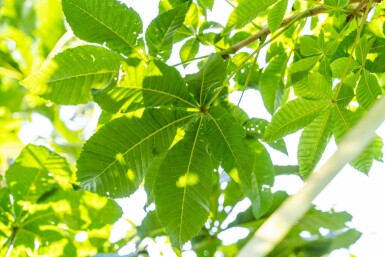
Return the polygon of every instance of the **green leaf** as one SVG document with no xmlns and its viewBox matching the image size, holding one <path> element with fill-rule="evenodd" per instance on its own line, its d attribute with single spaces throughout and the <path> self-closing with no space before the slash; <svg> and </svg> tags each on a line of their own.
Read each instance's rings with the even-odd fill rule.
<svg viewBox="0 0 385 257">
<path fill-rule="evenodd" d="M 331 63 L 331 67 L 332 73 L 334 78 L 342 78 L 342 76 L 347 75 L 354 71 L 355 70 L 360 67 L 360 64 L 355 60 L 351 58 L 347 57 L 344 57 L 337 59 Z"/>
<path fill-rule="evenodd" d="M 10 196 L 10 192 L 8 188 L 0 188 L 0 242 L 2 241 L 1 239 L 3 238 L 7 238 L 10 236 L 11 230 L 11 225 L 14 220 L 12 207 Z"/>
<path fill-rule="evenodd" d="M 182 62 L 186 62 L 191 60 L 194 59 L 197 54 L 199 50 L 199 41 L 197 38 L 193 38 L 188 40 L 183 44 L 183 45 L 180 50 L 180 57 Z"/>
<path fill-rule="evenodd" d="M 145 107 L 150 107 L 171 106 L 196 108 L 197 104 L 189 92 L 185 83 L 179 72 L 175 68 L 168 66 L 160 61 L 154 60 L 149 63 L 139 62 L 129 62 L 123 65 L 122 69 L 125 75 L 123 81 L 116 87 L 109 87 L 94 96 L 95 100 L 104 110 L 114 113 L 120 110 L 124 112 L 135 110 Z"/>
<path fill-rule="evenodd" d="M 45 63 L 39 70 L 22 81 L 20 83 L 27 88 L 33 93 L 59 104 L 75 104 L 86 103 L 92 100 L 91 87 L 96 89 L 105 87 L 119 72 L 121 57 L 105 48 L 94 46 L 80 46 L 75 48 L 71 48 L 64 51 Z"/>
<path fill-rule="evenodd" d="M 217 160 L 221 161 L 221 165 L 226 172 L 236 182 L 244 184 L 247 188 L 252 189 L 252 174 L 254 166 L 254 155 L 246 144 L 245 139 L 245 132 L 241 125 L 234 122 L 224 109 L 217 107 L 211 107 L 208 112 L 209 121 L 207 127 L 210 151 Z"/>
<path fill-rule="evenodd" d="M 253 169 L 253 191 L 246 188 L 244 190 L 246 194 L 250 200 L 252 204 L 253 213 L 256 218 L 263 216 L 271 207 L 273 198 L 272 193 L 269 187 L 273 185 L 274 181 L 274 167 L 269 154 L 265 147 L 257 140 L 248 140 L 248 145 L 255 155 L 255 165 Z"/>
<path fill-rule="evenodd" d="M 155 238 L 156 236 L 160 236 L 165 235 L 165 230 L 163 226 L 161 225 L 157 215 L 156 211 L 150 211 L 143 220 L 141 224 L 137 229 L 137 233 L 140 238 L 143 239 L 147 237 Z"/>
<path fill-rule="evenodd" d="M 241 2 L 240 0 L 238 6 L 234 8 L 233 12 L 230 15 L 226 26 L 228 30 L 232 29 L 234 26 L 236 29 L 240 29 L 255 19 L 261 12 L 266 10 L 269 7 L 277 1 L 273 0 L 261 0 L 257 1 L 251 0 L 242 0 Z"/>
<path fill-rule="evenodd" d="M 318 116 L 320 112 L 324 110 L 328 106 L 328 102 L 323 100 L 315 101 L 299 98 L 289 102 L 285 105 L 281 107 L 273 117 L 272 120 L 266 128 L 264 136 L 264 141 L 273 141 L 281 138 L 287 135 L 295 132 L 300 129 L 304 127 L 314 120 L 314 118 Z"/>
<path fill-rule="evenodd" d="M 57 187 L 58 181 L 63 186 L 69 187 L 70 183 L 69 180 L 71 175 L 71 171 L 68 164 L 65 159 L 50 151 L 46 148 L 41 146 L 27 145 L 22 151 L 17 159 L 9 168 L 6 173 L 6 181 L 15 203 L 16 212 L 20 212 L 23 207 L 23 201 L 36 202 L 45 193 Z"/>
<path fill-rule="evenodd" d="M 245 121 L 243 125 L 246 131 L 247 138 L 248 137 L 253 137 L 258 139 L 262 139 L 265 129 L 268 124 L 268 121 L 261 119 L 256 118 L 252 118 Z M 288 154 L 285 142 L 282 138 L 278 140 L 273 142 L 267 142 L 268 145 L 274 149 L 279 151 L 287 155 L 289 155 Z"/>
<path fill-rule="evenodd" d="M 270 59 L 269 63 L 262 74 L 259 81 L 259 88 L 264 104 L 267 110 L 272 114 L 278 109 L 281 104 L 283 96 L 284 88 L 284 73 L 286 69 L 287 63 L 289 58 L 287 54 L 281 54 L 276 56 L 272 59 Z"/>
<path fill-rule="evenodd" d="M 223 83 L 226 78 L 227 74 L 226 75 L 227 62 L 223 60 L 219 54 L 211 54 L 207 60 L 197 73 L 191 74 L 186 75 L 185 80 L 189 87 L 189 89 L 193 94 L 197 100 L 200 106 L 203 106 L 210 101 L 214 94 L 216 89 L 221 88 Z"/>
<path fill-rule="evenodd" d="M 347 110 L 337 104 L 333 110 L 333 133 L 335 137 L 337 145 L 343 137 L 357 122 L 359 118 L 357 114 Z M 349 163 L 356 169 L 366 174 L 368 174 L 373 162 L 374 156 L 373 148 L 373 144 L 371 144 L 365 148 L 361 154 L 353 162 Z"/>
<path fill-rule="evenodd" d="M 111 49 L 118 52 L 126 55 L 130 55 L 140 42 L 138 39 L 142 31 L 142 22 L 140 16 L 132 8 L 128 8 L 125 4 L 115 0 L 106 0 L 102 1 L 96 0 L 63 0 L 62 3 L 65 16 L 68 23 L 77 37 L 86 41 L 104 44 Z"/>
<path fill-rule="evenodd" d="M 364 70 L 361 75 L 361 77 L 356 90 L 357 98 L 358 103 L 365 109 L 369 109 L 376 101 L 382 94 L 382 91 L 378 81 L 375 75 L 371 74 L 366 70 Z"/>
<path fill-rule="evenodd" d="M 302 55 L 306 56 L 317 55 L 322 53 L 322 49 L 318 46 L 317 42 L 310 36 L 305 36 L 300 38 L 300 51 Z"/>
<path fill-rule="evenodd" d="M 134 117 L 129 118 L 125 116 L 114 120 L 104 126 L 87 141 L 77 162 L 77 178 L 81 182 L 80 186 L 90 191 L 103 195 L 114 197 L 124 197 L 129 195 L 134 192 L 142 181 L 147 171 L 149 165 L 155 157 L 167 151 L 174 139 L 178 125 L 186 122 L 195 115 L 184 112 L 173 112 L 160 109 L 146 110 L 140 118 Z"/>
<path fill-rule="evenodd" d="M 288 0 L 279 0 L 270 11 L 268 15 L 268 25 L 271 32 L 275 32 L 280 26 L 283 20 L 288 4 Z"/>
<path fill-rule="evenodd" d="M 298 148 L 298 157 L 299 171 L 302 178 L 307 178 L 316 166 L 319 161 L 320 160 L 329 140 L 332 132 L 332 108 L 330 108 L 324 112 L 316 118 L 307 126 L 305 128 L 301 135 Z"/>
<path fill-rule="evenodd" d="M 349 2 L 349 0 L 326 0 L 324 1 L 325 5 L 328 5 L 337 7 L 342 8 L 346 6 Z"/>
<path fill-rule="evenodd" d="M 166 231 L 170 238 L 171 244 L 176 248 L 181 248 L 183 244 L 198 234 L 208 217 L 210 209 L 210 198 L 212 183 L 212 175 L 213 169 L 211 159 L 207 150 L 206 139 L 203 133 L 203 115 L 191 127 L 187 129 L 185 137 L 174 146 L 167 154 L 163 161 L 154 185 L 154 193 L 156 206 L 158 215 L 161 222 L 165 227 Z"/>
<path fill-rule="evenodd" d="M 59 223 L 65 223 L 69 228 L 76 229 L 95 229 L 104 227 L 107 224 L 111 224 L 121 217 L 122 213 L 121 207 L 114 201 L 105 197 L 101 197 L 96 194 L 83 190 L 76 191 L 70 190 L 63 190 L 59 189 L 53 196 L 48 198 L 43 204 L 51 206 L 47 209 L 30 215 L 24 220 L 23 229 L 29 228 L 34 229 L 36 223 L 47 224 L 51 222 L 58 224 Z"/>
<path fill-rule="evenodd" d="M 318 100 L 316 99 L 321 99 L 330 100 L 332 97 L 332 85 L 327 80 L 324 76 L 317 72 L 313 72 L 315 73 L 309 73 L 309 75 L 305 77 L 305 78 L 294 84 L 294 87 L 296 95 L 306 98 L 313 99 Z"/>
<path fill-rule="evenodd" d="M 319 56 L 314 56 L 303 59 L 301 59 L 298 61 L 292 64 L 292 65 L 290 68 L 290 73 L 293 74 L 300 72 L 308 71 L 315 66 L 315 64 L 322 58 L 319 54 Z"/>
<path fill-rule="evenodd" d="M 184 3 L 171 10 L 161 14 L 154 19 L 147 28 L 145 36 L 150 55 L 154 57 L 166 60 L 170 57 L 172 49 L 174 36 L 179 28 L 184 22 L 185 16 L 188 10 L 188 3 Z"/>
<path fill-rule="evenodd" d="M 202 8 L 212 10 L 214 4 L 214 0 L 198 0 L 199 7 L 200 5 Z"/>
<path fill-rule="evenodd" d="M 366 36 L 363 36 L 360 40 L 355 50 L 355 54 L 358 61 L 360 63 L 364 66 L 365 63 L 367 59 L 367 56 L 374 42 L 374 40 L 370 40 L 368 43 L 368 40 Z"/>
</svg>

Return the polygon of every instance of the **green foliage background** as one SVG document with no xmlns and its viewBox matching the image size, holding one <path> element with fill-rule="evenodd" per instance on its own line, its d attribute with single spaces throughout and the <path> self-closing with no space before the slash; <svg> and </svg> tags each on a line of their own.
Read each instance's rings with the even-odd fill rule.
<svg viewBox="0 0 385 257">
<path fill-rule="evenodd" d="M 186 242 L 190 242 L 192 249 L 199 256 L 212 256 L 216 253 L 234 257 L 256 230 L 288 196 L 285 192 L 271 192 L 275 177 L 285 174 L 297 175 L 305 180 L 314 170 L 330 140 L 340 141 L 383 93 L 385 44 L 384 4 L 377 1 L 326 0 L 322 1 L 255 0 L 228 1 L 233 8 L 226 25 L 207 19 L 214 6 L 214 0 L 159 0 L 158 15 L 144 28 L 142 18 L 134 9 L 117 0 L 36 0 L 32 1 L 4 0 L 0 3 L 0 169 L 3 173 L 0 191 L 0 256 L 112 256 L 126 245 L 134 242 L 135 247 L 130 256 L 147 256 L 146 239 L 167 236 L 176 254 L 180 255 Z M 353 219 L 349 214 L 331 211 L 325 212 L 312 208 L 269 256 L 322 256 L 340 248 L 347 248 L 360 237 L 360 233 L 346 224 Z M 122 209 L 113 199 L 130 196 L 143 186 L 147 194 L 147 214 L 141 225 L 134 224 L 122 239 L 113 243 L 109 240 L 112 225 L 122 216 Z M 18 137 L 20 127 L 36 113 L 49 119 L 55 129 L 47 146 L 28 145 L 24 147 Z M 76 105 L 77 117 L 88 117 L 97 104 L 102 110 L 96 132 L 87 140 L 83 129 L 72 131 L 61 118 L 60 110 L 63 105 Z M 250 88 L 260 91 L 265 108 L 272 116 L 271 121 L 248 116 L 243 109 L 229 101 L 229 94 L 237 90 L 246 94 Z M 270 158 L 270 152 L 277 150 L 287 155 L 284 137 L 303 129 L 298 144 L 298 166 L 278 167 L 279 161 Z M 382 139 L 378 136 L 351 165 L 367 175 L 374 161 L 382 161 Z M 234 244 L 224 246 L 217 235 L 234 227 L 246 227 L 250 235 Z M 230 224 L 224 222 L 236 204 L 248 197 L 253 204 Z M 264 65 L 257 62 L 261 49 L 267 49 Z M 180 63 L 176 64 L 170 58 L 173 51 L 179 51 Z M 210 47 L 212 53 L 206 56 L 199 55 L 201 47 Z M 312 35 L 302 36 L 301 32 L 310 30 Z M 196 73 L 185 72 L 195 65 Z M 329 230 L 326 235 L 320 232 L 320 227 Z M 302 231 L 308 231 L 312 237 L 304 237 Z"/>
</svg>

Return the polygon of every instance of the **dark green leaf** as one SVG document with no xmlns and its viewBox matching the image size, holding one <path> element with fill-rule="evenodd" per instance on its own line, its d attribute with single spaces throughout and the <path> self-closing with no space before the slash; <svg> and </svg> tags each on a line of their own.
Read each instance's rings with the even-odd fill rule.
<svg viewBox="0 0 385 257">
<path fill-rule="evenodd" d="M 97 0 L 63 0 L 62 3 L 65 16 L 75 35 L 84 40 L 101 44 L 104 44 L 113 50 L 126 55 L 130 55 L 139 44 L 138 38 L 142 32 L 142 22 L 140 16 L 132 8 L 128 8 L 125 4 L 115 0 L 105 0 L 101 1 Z"/>
<path fill-rule="evenodd" d="M 146 31 L 146 39 L 147 45 L 149 49 L 149 54 L 154 57 L 166 60 L 170 57 L 172 49 L 174 36 L 179 28 L 184 22 L 185 16 L 188 10 L 188 3 L 185 3 L 171 10 L 161 14 L 154 19 L 150 24 Z"/>
<path fill-rule="evenodd" d="M 186 131 L 185 137 L 170 149 L 162 163 L 154 184 L 154 194 L 157 211 L 160 221 L 164 225 L 174 248 L 181 248 L 183 244 L 198 234 L 208 217 L 209 213 L 209 205 L 212 183 L 212 175 L 213 169 L 211 159 L 207 149 L 206 140 L 203 132 L 203 117 L 201 116 L 199 120 Z"/>
<path fill-rule="evenodd" d="M 154 60 L 147 64 L 143 62 L 123 64 L 122 70 L 125 74 L 123 81 L 116 87 L 110 87 L 95 95 L 95 100 L 103 109 L 114 113 L 120 111 L 130 111 L 146 107 L 170 106 L 170 105 L 186 107 L 197 107 L 196 103 L 189 92 L 185 83 L 179 72 L 174 68 L 167 65 L 160 61 Z"/>
<path fill-rule="evenodd" d="M 77 177 L 80 182 L 81 187 L 99 194 L 114 197 L 124 197 L 129 195 L 134 192 L 142 181 L 147 171 L 149 165 L 152 161 L 154 157 L 161 154 L 167 150 L 173 141 L 176 133 L 177 126 L 186 122 L 195 115 L 183 112 L 179 112 L 175 113 L 170 111 L 153 109 L 155 110 L 146 110 L 140 118 L 134 117 L 129 118 L 125 116 L 116 119 L 104 126 L 87 141 L 77 162 Z"/>
<path fill-rule="evenodd" d="M 209 56 L 207 60 L 197 73 L 193 74 L 186 75 L 185 79 L 189 87 L 189 89 L 193 94 L 197 100 L 200 106 L 204 106 L 207 102 L 211 100 L 216 90 L 221 87 L 226 77 L 226 72 L 227 62 L 223 60 L 219 54 L 213 54 Z"/>
<path fill-rule="evenodd" d="M 273 141 L 281 138 L 287 135 L 295 132 L 300 129 L 304 127 L 314 120 L 314 118 L 318 116 L 320 112 L 324 110 L 329 104 L 327 101 L 317 101 L 307 100 L 302 98 L 298 98 L 289 102 L 285 105 L 281 107 L 273 117 L 272 120 L 266 128 L 264 136 L 264 141 Z"/>
<path fill-rule="evenodd" d="M 213 107 L 209 109 L 208 115 L 210 119 L 207 126 L 210 150 L 216 159 L 221 161 L 221 165 L 230 177 L 238 183 L 243 183 L 249 190 L 252 186 L 252 174 L 254 166 L 254 155 L 246 144 L 245 139 L 245 132 L 241 125 L 234 123 L 225 110 L 219 107 Z"/>
<path fill-rule="evenodd" d="M 313 37 L 309 36 L 305 36 L 300 38 L 300 51 L 302 55 L 306 56 L 317 55 L 322 53 L 322 50 L 318 45 L 316 41 Z"/>
<path fill-rule="evenodd" d="M 269 63 L 262 74 L 259 81 L 259 89 L 265 106 L 268 111 L 272 114 L 278 109 L 281 103 L 283 97 L 284 87 L 284 73 L 286 69 L 287 63 L 289 58 L 287 54 L 283 53 L 269 60 Z"/>
<path fill-rule="evenodd" d="M 299 171 L 302 178 L 307 178 L 311 173 L 321 158 L 324 151 L 330 138 L 330 134 L 332 133 L 332 107 L 325 111 L 311 122 L 304 130 L 301 135 L 298 148 L 298 155 Z"/>
<path fill-rule="evenodd" d="M 152 212 L 147 213 L 146 217 L 143 220 L 140 226 L 137 228 L 138 232 L 137 231 L 138 235 L 141 239 L 143 239 L 147 237 L 155 238 L 156 236 L 160 236 L 165 235 L 165 230 L 163 226 L 161 225 L 156 212 L 154 211 L 150 211 Z"/>
</svg>

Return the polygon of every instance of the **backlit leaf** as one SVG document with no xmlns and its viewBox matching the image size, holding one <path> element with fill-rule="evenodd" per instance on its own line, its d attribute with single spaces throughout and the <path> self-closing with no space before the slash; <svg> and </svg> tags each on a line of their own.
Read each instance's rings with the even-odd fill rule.
<svg viewBox="0 0 385 257">
<path fill-rule="evenodd" d="M 124 3 L 116 0 L 105 0 L 101 1 L 97 0 L 63 0 L 62 3 L 65 16 L 75 35 L 84 40 L 101 44 L 104 44 L 113 50 L 129 56 L 138 45 L 139 37 L 142 33 L 142 22 L 140 16 L 132 8 L 128 8 Z"/>
<path fill-rule="evenodd" d="M 183 45 L 180 50 L 180 57 L 182 62 L 187 62 L 185 61 L 193 60 L 197 54 L 199 50 L 199 42 L 197 38 L 193 38 L 188 40 L 183 44 Z"/>
<path fill-rule="evenodd" d="M 317 41 L 312 38 L 314 37 L 309 36 L 305 36 L 300 38 L 300 51 L 302 55 L 307 56 L 313 55 L 317 55 L 322 53 L 322 49 L 318 46 Z"/>
<path fill-rule="evenodd" d="M 121 57 L 110 50 L 101 47 L 93 46 L 80 46 L 75 48 L 71 48 L 64 51 L 45 63 L 42 68 L 19 83 L 27 88 L 33 93 L 38 95 L 53 102 L 61 104 L 75 104 L 86 103 L 92 100 L 91 89 L 97 89 L 105 87 L 118 73 L 120 66 Z"/>
<path fill-rule="evenodd" d="M 303 179 L 308 177 L 308 176 L 313 170 L 321 158 L 324 151 L 329 140 L 330 136 L 332 132 L 332 107 L 325 111 L 311 122 L 308 126 L 306 126 L 301 135 L 298 148 L 298 155 L 299 171 Z"/>
<path fill-rule="evenodd" d="M 87 141 L 77 162 L 77 178 L 81 182 L 80 186 L 86 189 L 99 194 L 114 197 L 124 197 L 129 195 L 134 192 L 142 181 L 147 171 L 149 165 L 156 156 L 161 154 L 168 149 L 175 137 L 177 126 L 188 121 L 194 114 L 179 112 L 175 113 L 170 111 L 153 109 L 155 110 L 146 110 L 140 118 L 134 117 L 129 118 L 125 116 L 116 119 L 105 125 Z"/>
<path fill-rule="evenodd" d="M 342 76 L 345 76 L 349 74 L 356 69 L 360 67 L 360 64 L 355 60 L 351 58 L 347 57 L 344 57 L 337 59 L 331 63 L 331 66 L 333 77 L 338 78 L 342 78 Z"/>
<path fill-rule="evenodd" d="M 179 28 L 183 23 L 186 14 L 188 10 L 188 3 L 184 3 L 171 10 L 161 14 L 154 19 L 150 24 L 146 31 L 146 39 L 147 45 L 149 49 L 149 53 L 151 56 L 166 60 L 170 57 L 172 49 L 174 36 Z"/>
<path fill-rule="evenodd" d="M 328 106 L 328 102 L 323 100 L 315 101 L 299 98 L 289 102 L 285 105 L 281 107 L 273 117 L 272 120 L 266 128 L 264 136 L 264 141 L 273 141 L 281 138 L 287 135 L 295 132 L 300 129 L 304 127 L 314 120 L 314 118 L 318 116 L 320 112 L 324 110 Z"/>
<path fill-rule="evenodd" d="M 363 108 L 368 109 L 375 103 L 378 98 L 382 95 L 382 91 L 378 81 L 375 75 L 369 73 L 368 71 L 364 70 L 361 75 L 356 91 L 357 96 L 357 100 L 358 102 Z"/>
<path fill-rule="evenodd" d="M 269 12 L 268 17 L 268 25 L 271 32 L 273 32 L 277 30 L 280 26 L 283 20 L 288 4 L 288 0 L 279 0 Z"/>
<path fill-rule="evenodd" d="M 196 123 L 186 131 L 185 137 L 174 146 L 167 154 L 163 161 L 155 181 L 154 193 L 158 216 L 161 222 L 165 227 L 174 248 L 181 248 L 184 244 L 198 233 L 208 218 L 209 212 L 209 204 L 212 182 L 212 175 L 213 169 L 210 156 L 207 150 L 207 145 L 202 126 L 203 116 L 201 116 Z"/>
<path fill-rule="evenodd" d="M 242 0 L 241 2 L 240 0 L 238 5 L 229 16 L 226 27 L 230 29 L 234 27 L 237 29 L 243 28 L 246 25 L 252 21 L 263 11 L 264 11 L 270 6 L 276 2 L 275 0 L 261 0 L 257 1 L 251 0 Z"/>
<path fill-rule="evenodd" d="M 110 87 L 95 95 L 95 100 L 103 109 L 114 113 L 120 110 L 125 111 L 130 111 L 146 107 L 172 106 L 197 107 L 197 104 L 189 92 L 185 83 L 179 72 L 174 68 L 168 66 L 162 62 L 157 60 L 153 60 L 147 64 L 143 62 L 131 62 L 123 65 L 122 69 L 124 73 L 124 80 L 116 87 Z"/>
<path fill-rule="evenodd" d="M 283 97 L 284 89 L 284 75 L 287 64 L 289 57 L 285 54 L 281 54 L 274 57 L 274 58 L 270 59 L 269 63 L 263 72 L 259 80 L 259 89 L 265 106 L 268 111 L 272 114 L 278 109 L 281 103 Z"/>
<path fill-rule="evenodd" d="M 219 54 L 211 54 L 207 60 L 197 73 L 191 74 L 186 75 L 185 79 L 188 85 L 190 90 L 198 101 L 200 106 L 202 106 L 208 102 L 214 94 L 216 89 L 222 86 L 227 74 L 226 73 L 227 62 L 223 60 Z"/>
<path fill-rule="evenodd" d="M 251 189 L 252 185 L 252 174 L 254 166 L 254 156 L 247 145 L 244 138 L 245 134 L 244 130 L 241 125 L 234 122 L 224 109 L 217 107 L 213 107 L 209 109 L 208 115 L 210 119 L 207 126 L 210 150 L 216 159 L 221 161 L 221 165 L 230 177 L 237 182 L 244 184 L 247 188 Z"/>
<path fill-rule="evenodd" d="M 294 84 L 294 87 L 296 95 L 306 98 L 313 99 L 323 99 L 327 100 L 332 98 L 332 85 L 327 80 L 324 76 L 317 72 L 313 72 L 315 73 L 311 73 L 303 79 L 298 82 Z"/>
</svg>

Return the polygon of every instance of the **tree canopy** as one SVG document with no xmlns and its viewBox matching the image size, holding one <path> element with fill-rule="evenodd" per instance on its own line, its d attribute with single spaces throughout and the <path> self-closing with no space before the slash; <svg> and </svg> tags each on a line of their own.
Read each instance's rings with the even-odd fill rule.
<svg viewBox="0 0 385 257">
<path fill-rule="evenodd" d="M 326 0 L 322 1 L 254 0 L 226 1 L 233 9 L 225 25 L 209 18 L 213 8 L 219 8 L 215 0 L 160 0 L 156 17 L 144 28 L 142 15 L 123 0 L 35 0 L 26 2 L 21 0 L 0 1 L 0 169 L 1 173 L 0 202 L 0 256 L 118 256 L 117 252 L 131 245 L 129 256 L 148 256 L 148 241 L 166 237 L 177 255 L 190 248 L 198 256 L 236 256 L 258 229 L 288 197 L 287 192 L 271 190 L 278 175 L 295 175 L 306 181 L 314 171 L 331 139 L 338 144 L 366 114 L 383 94 L 385 74 L 385 3 L 372 0 Z M 267 256 L 323 256 L 336 249 L 347 248 L 359 239 L 361 233 L 348 225 L 353 216 L 345 212 L 322 211 L 313 206 Z M 141 224 L 131 224 L 124 237 L 114 242 L 110 241 L 113 225 L 122 215 L 122 209 L 114 199 L 130 196 L 140 188 L 144 188 L 147 194 L 146 215 Z M 47 118 L 54 128 L 49 142 L 24 145 L 18 136 L 21 126 L 37 114 Z M 252 90 L 258 90 L 271 120 L 248 116 L 244 109 L 229 100 L 229 94 L 238 91 L 246 94 Z M 368 174 L 374 161 L 383 161 L 383 139 L 376 134 L 361 154 L 350 163 L 358 172 Z M 80 119 L 87 120 L 97 107 L 101 109 L 96 131 L 88 138 L 83 127 L 74 130 L 62 116 L 63 106 L 75 106 L 72 120 Z M 269 155 L 273 150 L 288 154 L 284 137 L 302 130 L 297 153 L 298 165 L 284 166 Z M 248 228 L 248 236 L 230 245 L 223 245 L 219 235 L 235 227 Z M 236 206 L 247 197 L 252 204 L 230 223 L 227 218 L 236 211 Z M 210 49 L 210 54 L 202 55 L 202 48 Z M 172 53 L 178 53 L 179 59 L 172 58 Z"/>
</svg>

